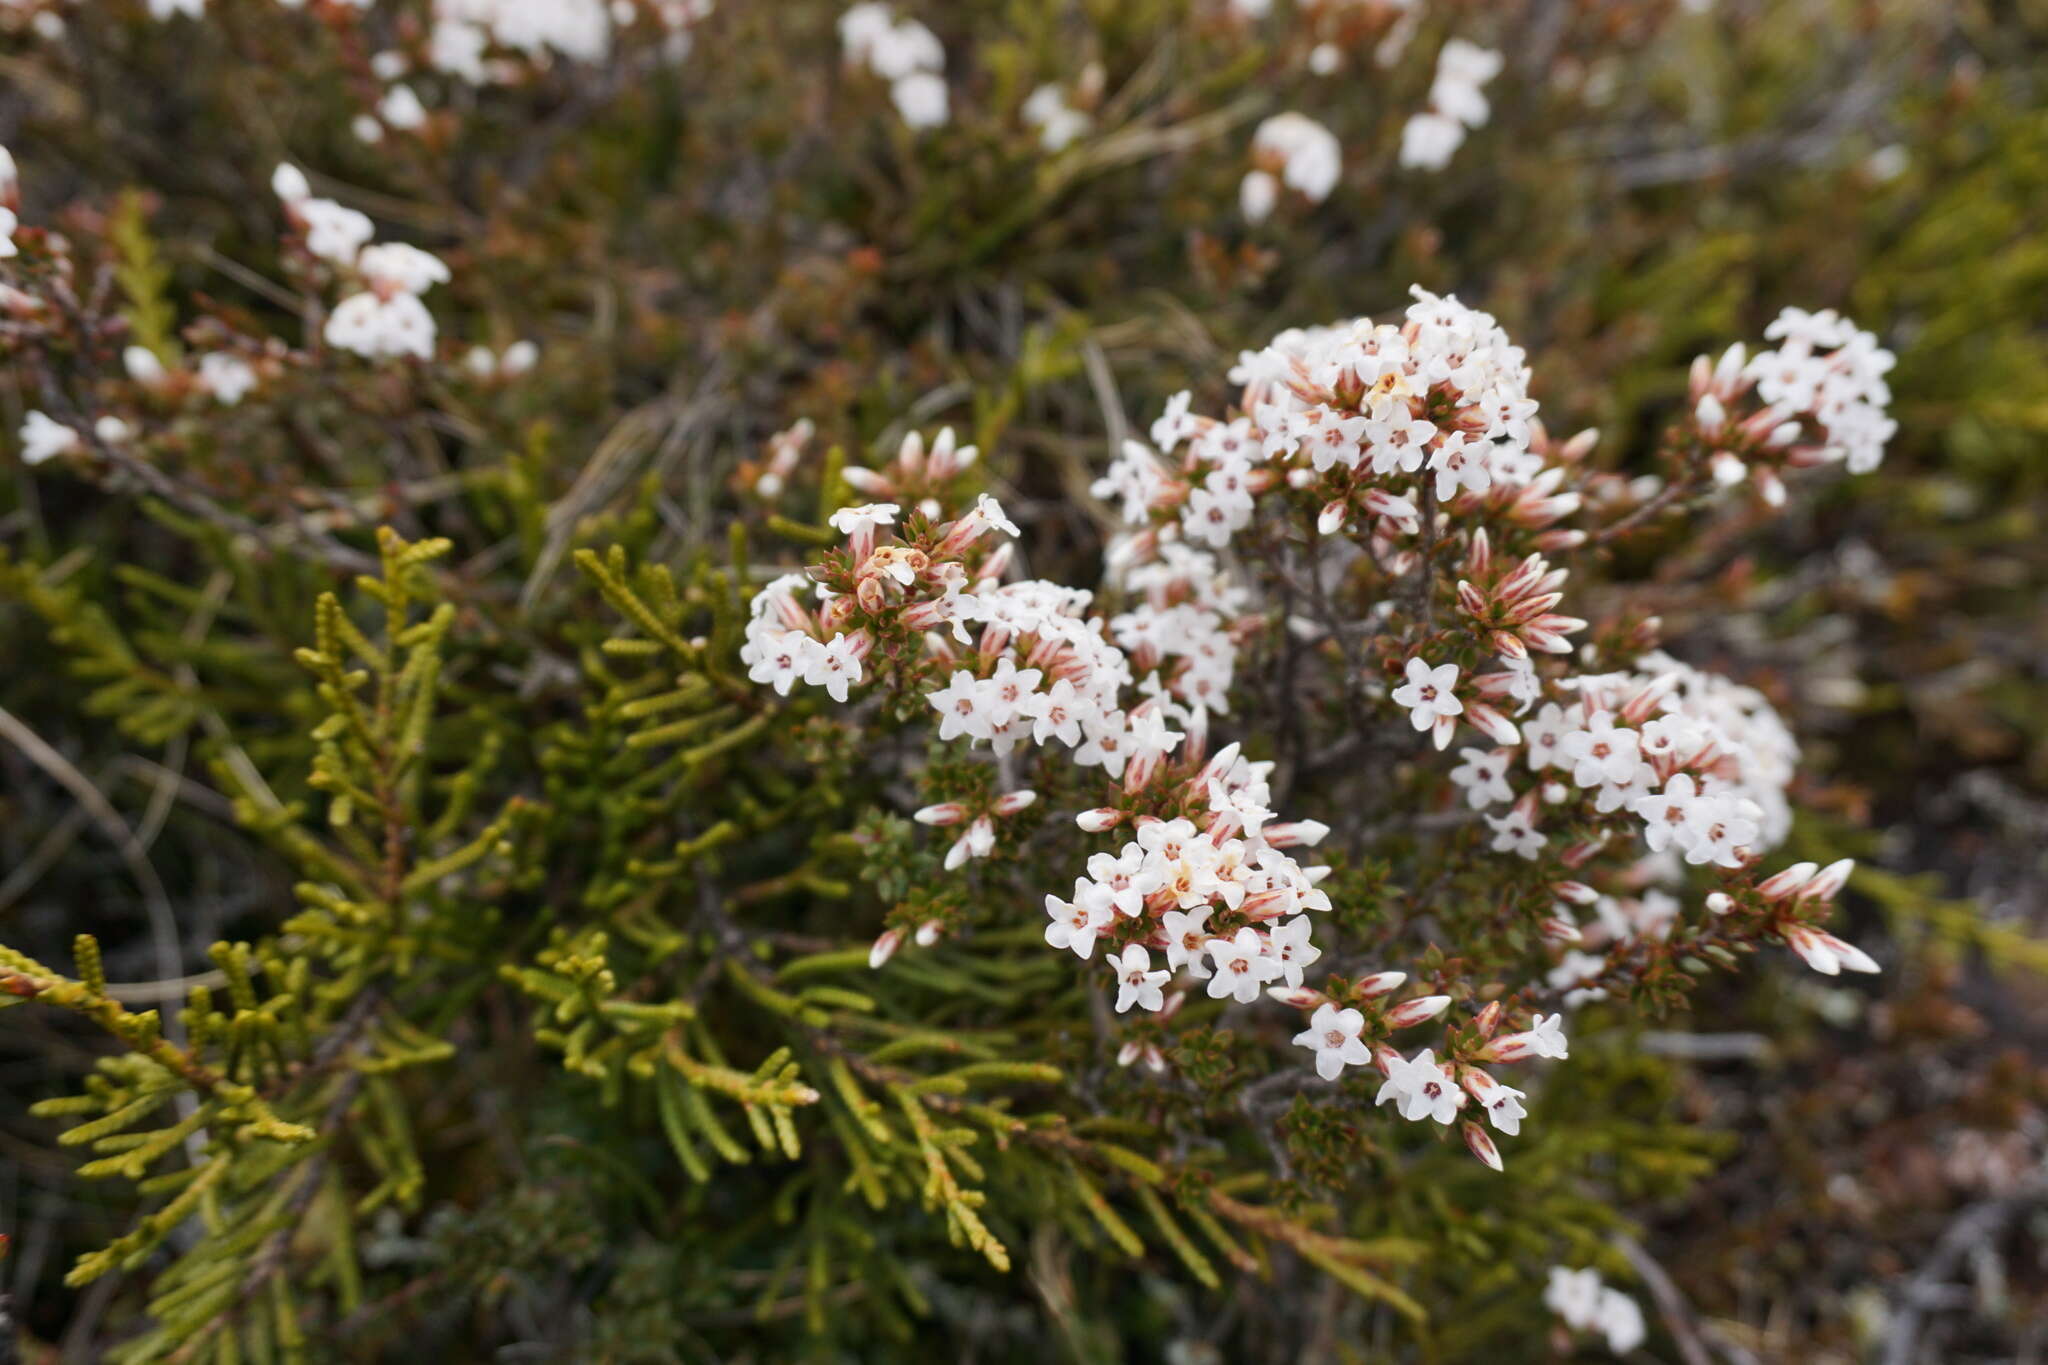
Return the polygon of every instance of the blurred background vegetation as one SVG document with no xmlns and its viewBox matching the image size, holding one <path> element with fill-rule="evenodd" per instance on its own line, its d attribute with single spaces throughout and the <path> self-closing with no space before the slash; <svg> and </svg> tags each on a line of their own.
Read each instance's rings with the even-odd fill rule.
<svg viewBox="0 0 2048 1365">
<path fill-rule="evenodd" d="M 185 472 L 250 517 L 449 535 L 481 639 L 469 677 L 546 693 L 549 655 L 590 601 L 567 590 L 566 551 L 619 538 L 669 558 L 703 543 L 735 465 L 799 416 L 851 450 L 950 422 L 990 449 L 1039 574 L 1090 582 L 1101 536 L 1082 490 L 1128 426 L 1283 327 L 1393 311 L 1413 280 L 1491 309 L 1533 357 L 1551 430 L 1602 429 L 1601 460 L 1644 467 L 1694 354 L 1755 335 L 1780 306 L 1839 307 L 1895 348 L 1898 434 L 1881 472 L 1772 522 L 1740 553 L 1709 548 L 1726 603 L 1675 595 L 1666 630 L 1685 652 L 1766 687 L 1804 744 L 1794 856 L 1858 856 L 1847 937 L 1898 944 L 1886 976 L 1851 988 L 1777 962 L 1712 985 L 1663 1030 L 1573 1055 L 1547 1102 L 1643 1125 L 1668 1159 L 1632 1154 L 1604 1174 L 1625 1199 L 1602 1254 L 1646 1299 L 1663 1360 L 2022 1361 L 2048 1352 L 2048 103 L 2048 5 L 2038 0 L 1530 0 L 1429 5 L 1413 58 L 1382 71 L 1362 50 L 1325 77 L 1307 59 L 1328 33 L 1298 4 L 1249 29 L 1184 0 L 959 0 L 924 10 L 947 46 L 954 121 L 917 136 L 839 58 L 832 5 L 722 1 L 683 62 L 560 63 L 511 88 L 447 92 L 445 121 L 367 146 L 350 133 L 362 60 L 349 28 L 252 0 L 216 0 L 205 22 L 152 22 L 135 3 L 74 8 L 63 40 L 0 36 L 0 140 L 22 161 L 26 221 L 109 232 L 134 328 L 176 349 L 182 328 L 292 333 L 268 173 L 281 160 L 454 266 L 434 308 L 451 342 L 537 340 L 541 366 L 519 386 L 482 392 L 408 370 L 297 375 L 183 433 Z M 11 473 L 0 489 L 0 545 L 19 572 L 0 566 L 4 707 L 106 790 L 175 894 L 184 971 L 202 971 L 207 941 L 275 931 L 289 880 L 202 784 L 218 735 L 181 713 L 150 734 L 81 703 L 78 612 L 144 622 L 176 584 L 188 631 L 143 624 L 150 654 L 207 678 L 206 704 L 267 775 L 304 769 L 306 717 L 273 714 L 316 584 L 307 574 L 244 565 L 250 583 L 195 578 L 192 537 L 80 482 Z M 603 1169 L 561 1160 L 510 1196 L 440 1172 L 430 1219 L 379 1234 L 394 1276 L 430 1248 L 488 1269 L 528 1359 L 1173 1359 L 1265 1359 L 1243 1296 L 1194 1297 L 1145 1263 L 1104 1276 L 1050 1230 L 1018 1249 L 1018 1271 L 923 1278 L 933 1317 L 914 1347 L 801 1345 L 802 1299 L 697 1303 L 671 1288 L 719 1247 L 597 1237 L 622 1193 Z M 123 1307 L 114 1288 L 64 1289 L 63 1269 L 125 1226 L 120 1198 L 79 1182 L 29 1102 L 74 1086 L 102 1044 L 66 1022 L 18 1009 L 0 1018 L 0 1208 L 14 1245 L 0 1272 L 26 1334 L 87 1360 Z M 0 750 L 0 934 L 29 953 L 62 962 L 74 932 L 98 932 L 116 980 L 161 975 L 137 884 L 66 791 L 8 744 Z M 1543 1213 L 1456 1206 L 1430 1216 L 1461 1246 L 1404 1281 L 1445 1316 L 1427 1359 L 1541 1359 L 1557 1349 L 1527 1301 L 1498 1298 L 1502 1238 Z M 1399 121 L 1420 102 L 1440 32 L 1503 50 L 1492 120 L 1437 174 L 1397 168 Z M 1285 107 L 1326 121 L 1347 151 L 1338 192 L 1247 229 L 1235 209 L 1250 128 Z M 1092 131 L 1055 156 L 1016 117 L 1025 94 L 1093 63 L 1104 73 Z M 1319 1359 L 1381 1359 L 1321 1282 L 1258 1288 Z M 495 1083 L 521 1094 L 521 1129 L 543 1131 L 574 1089 L 543 1061 L 509 1054 Z M 1634 549 L 1624 574 L 1653 583 L 1688 545 Z M 24 375 L 0 371 L 6 428 L 37 403 Z M 1409 1215 L 1356 1210 L 1364 1234 Z"/>
</svg>

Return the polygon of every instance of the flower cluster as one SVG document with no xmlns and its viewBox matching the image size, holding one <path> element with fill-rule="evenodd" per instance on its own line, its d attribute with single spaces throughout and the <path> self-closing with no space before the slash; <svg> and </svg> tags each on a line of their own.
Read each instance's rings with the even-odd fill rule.
<svg viewBox="0 0 2048 1365">
<path fill-rule="evenodd" d="M 367 215 L 329 199 L 313 197 L 304 173 L 287 164 L 278 166 L 271 183 L 307 253 L 330 266 L 358 287 L 331 311 L 322 334 L 328 344 L 372 359 L 409 356 L 424 360 L 433 358 L 437 325 L 419 296 L 435 285 L 450 280 L 448 268 L 438 257 L 404 243 L 373 243 L 374 227 Z"/>
<path fill-rule="evenodd" d="M 893 103 L 906 125 L 916 130 L 946 124 L 949 114 L 948 88 L 945 81 L 945 52 L 936 35 L 920 21 L 895 15 L 890 5 L 879 0 L 863 0 L 841 14 L 837 27 L 847 62 L 865 68 L 889 84 Z"/>
<path fill-rule="evenodd" d="M 1643 1344 L 1647 1335 L 1645 1320 L 1639 1306 L 1632 1297 L 1604 1285 L 1596 1268 L 1573 1270 L 1560 1266 L 1551 1268 L 1543 1300 L 1569 1329 L 1578 1332 L 1596 1332 L 1604 1336 L 1611 1352 L 1623 1356 Z"/>
<path fill-rule="evenodd" d="M 1429 108 L 1411 116 L 1403 129 L 1400 156 L 1402 166 L 1433 170 L 1445 167 L 1464 141 L 1468 129 L 1483 127 L 1490 115 L 1490 105 L 1481 89 L 1502 70 L 1501 54 L 1453 37 L 1442 47 L 1429 95 Z"/>
<path fill-rule="evenodd" d="M 943 431 L 929 449 L 912 433 L 885 468 L 843 471 L 867 502 L 832 515 L 845 544 L 804 576 L 779 578 L 757 594 L 742 654 L 752 678 L 785 694 L 800 680 L 842 702 L 886 671 L 926 700 L 939 742 L 987 749 L 1006 775 L 1020 746 L 1054 749 L 1102 794 L 1074 823 L 1113 842 L 1080 859 L 1070 892 L 1043 894 L 1048 945 L 1090 960 L 1101 945 L 1115 979 L 1115 1009 L 1173 1017 L 1193 989 L 1238 1006 L 1269 996 L 1309 1016 L 1296 1039 L 1326 1081 L 1362 1065 L 1381 1073 L 1378 1098 L 1409 1121 L 1455 1124 L 1474 1156 L 1499 1169 L 1492 1133 L 1518 1134 L 1527 1096 L 1488 1068 L 1567 1052 L 1559 1016 L 1529 1008 L 1547 990 L 1568 1006 L 1603 997 L 1634 944 L 1664 945 L 1684 921 L 1683 902 L 1668 890 L 1690 864 L 1723 877 L 1703 925 L 1788 944 L 1821 969 L 1875 965 L 1816 925 L 1846 872 L 1791 869 L 1759 884 L 1752 868 L 1787 833 L 1796 744 L 1763 695 L 1662 653 L 1646 627 L 1619 670 L 1573 672 L 1586 620 L 1562 613 L 1569 572 L 1550 558 L 1581 547 L 1593 433 L 1555 443 L 1538 420 L 1526 357 L 1489 314 L 1419 289 L 1401 321 L 1287 331 L 1231 371 L 1243 394 L 1233 412 L 1210 417 L 1176 394 L 1143 441 L 1128 441 L 1095 487 L 1124 524 L 1108 551 L 1107 587 L 1124 609 L 1098 611 L 1091 593 L 1040 580 L 1007 581 L 1018 528 L 985 493 L 968 504 L 959 479 L 975 455 Z M 1309 982 L 1327 950 L 1312 934 L 1329 869 L 1298 861 L 1328 826 L 1275 811 L 1274 765 L 1232 742 L 1210 752 L 1211 721 L 1232 715 L 1244 648 L 1277 628 L 1334 661 L 1348 657 L 1340 636 L 1376 642 L 1381 668 L 1354 685 L 1443 750 L 1463 727 L 1476 734 L 1443 780 L 1487 827 L 1480 846 L 1511 859 L 1548 907 L 1532 925 L 1561 955 L 1534 965 L 1519 1005 L 1465 982 L 1473 1014 L 1452 1013 L 1454 977 L 1403 1000 L 1400 970 Z M 1354 625 L 1329 616 L 1280 618 L 1259 568 L 1293 553 L 1317 562 L 1368 564 L 1393 596 Z M 956 871 L 1005 845 L 1004 822 L 1039 796 L 1009 780 L 1000 795 L 933 802 L 916 819 L 953 832 L 943 865 Z M 809 431 L 779 436 L 754 476 L 758 491 L 792 473 Z M 1446 1014 L 1444 1043 L 1404 1057 L 1390 1035 Z M 905 929 L 890 928 L 876 944 L 876 963 L 894 953 Z"/>
<path fill-rule="evenodd" d="M 1093 127 L 1093 117 L 1089 110 L 1099 98 L 1104 75 L 1100 64 L 1091 64 L 1085 69 L 1073 95 L 1060 84 L 1041 85 L 1028 96 L 1020 111 L 1024 122 L 1038 132 L 1041 146 L 1048 153 L 1059 152 L 1088 132 Z"/>
<path fill-rule="evenodd" d="M 1714 484 L 1727 488 L 1749 480 L 1767 505 L 1780 506 L 1786 500 L 1786 472 L 1840 461 L 1854 474 L 1875 470 L 1897 425 L 1886 413 L 1891 396 L 1885 377 L 1896 361 L 1871 333 L 1859 329 L 1831 309 L 1817 312 L 1788 307 L 1766 328 L 1765 337 L 1780 344 L 1750 356 L 1739 342 L 1713 361 L 1703 356 L 1694 361 L 1689 391 L 1692 434 Z"/>
<path fill-rule="evenodd" d="M 1319 203 L 1326 199 L 1339 181 L 1342 171 L 1342 149 L 1336 138 L 1326 127 L 1302 114 L 1289 111 L 1269 117 L 1256 128 L 1250 149 L 1255 168 L 1247 173 L 1240 186 L 1240 207 L 1247 221 L 1258 223 L 1271 214 L 1283 188 L 1299 192 L 1309 203 Z"/>
</svg>

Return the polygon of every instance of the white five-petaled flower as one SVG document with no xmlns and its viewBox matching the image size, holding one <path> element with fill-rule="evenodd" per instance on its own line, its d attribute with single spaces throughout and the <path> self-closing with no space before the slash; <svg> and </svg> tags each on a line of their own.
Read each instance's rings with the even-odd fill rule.
<svg viewBox="0 0 2048 1365">
<path fill-rule="evenodd" d="M 1316 1071 L 1325 1080 L 1335 1081 L 1346 1066 L 1365 1066 L 1372 1063 L 1371 1049 L 1360 1038 L 1364 1023 L 1362 1012 L 1355 1008 L 1340 1008 L 1326 1001 L 1312 1015 L 1308 1028 L 1294 1037 L 1293 1044 L 1316 1051 Z"/>
<path fill-rule="evenodd" d="M 1510 1135 L 1518 1135 L 1521 1121 L 1527 1114 L 1521 1100 L 1526 1099 L 1526 1092 L 1502 1084 L 1483 1071 L 1474 1068 L 1464 1071 L 1465 1088 L 1484 1110 L 1490 1123 L 1497 1129 Z"/>
<path fill-rule="evenodd" d="M 804 680 L 808 685 L 824 687 L 835 702 L 845 703 L 849 684 L 862 682 L 863 670 L 854 639 L 843 634 L 838 634 L 823 645 L 807 640 L 810 647 L 804 652 Z"/>
<path fill-rule="evenodd" d="M 39 464 L 56 456 L 73 452 L 81 447 L 82 440 L 77 430 L 55 420 L 39 410 L 31 410 L 26 415 L 19 432 L 22 445 L 21 455 L 24 462 L 31 465 Z"/>
<path fill-rule="evenodd" d="M 1155 971 L 1150 968 L 1149 953 L 1139 944 L 1129 944 L 1113 962 L 1112 967 L 1118 979 L 1119 993 L 1115 1008 L 1119 1014 L 1125 1012 L 1135 1003 L 1147 1011 L 1159 1011 L 1163 1006 L 1162 986 L 1170 979 L 1170 972 L 1163 970 Z"/>
<path fill-rule="evenodd" d="M 1574 1270 L 1555 1265 L 1548 1271 L 1548 1283 L 1543 1296 L 1545 1305 L 1575 1331 L 1590 1329 L 1596 1320 L 1602 1288 L 1601 1277 L 1595 1268 Z"/>
<path fill-rule="evenodd" d="M 1211 998 L 1232 997 L 1240 1003 L 1250 1003 L 1257 999 L 1263 986 L 1281 974 L 1282 964 L 1266 954 L 1263 942 L 1255 929 L 1247 926 L 1239 929 L 1233 938 L 1212 938 L 1207 946 L 1214 963 L 1214 975 L 1209 980 L 1208 993 Z"/>
<path fill-rule="evenodd" d="M 1070 902 L 1049 893 L 1045 896 L 1045 909 L 1051 920 L 1045 931 L 1046 943 L 1057 949 L 1069 949 L 1083 959 L 1091 956 L 1097 936 L 1112 920 L 1112 912 L 1107 898 L 1098 894 L 1098 888 L 1083 879 L 1076 882 L 1075 899 Z"/>
<path fill-rule="evenodd" d="M 1392 698 L 1395 704 L 1408 710 L 1411 724 L 1416 731 L 1433 731 L 1434 741 L 1439 750 L 1447 746 L 1458 716 L 1464 712 L 1463 702 L 1454 694 L 1460 671 L 1457 665 L 1448 663 L 1433 668 L 1418 656 L 1409 659 L 1404 666 L 1406 683 L 1393 691 Z"/>
<path fill-rule="evenodd" d="M 849 536 L 863 530 L 872 531 L 880 527 L 893 524 L 900 509 L 895 503 L 877 503 L 859 506 L 842 508 L 832 514 L 829 521 L 833 528 Z"/>
<path fill-rule="evenodd" d="M 1378 1093 L 1376 1103 L 1394 1100 L 1402 1117 L 1410 1121 L 1432 1119 L 1441 1124 L 1450 1125 L 1464 1100 L 1464 1092 L 1435 1057 L 1432 1049 L 1425 1049 L 1410 1061 L 1391 1055 L 1387 1060 L 1387 1078 Z"/>
</svg>

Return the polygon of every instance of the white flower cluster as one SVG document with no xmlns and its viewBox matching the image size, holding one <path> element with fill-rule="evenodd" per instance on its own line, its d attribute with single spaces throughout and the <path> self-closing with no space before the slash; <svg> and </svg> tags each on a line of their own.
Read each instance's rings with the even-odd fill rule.
<svg viewBox="0 0 2048 1365">
<path fill-rule="evenodd" d="M 1884 376 L 1895 366 L 1895 355 L 1879 346 L 1875 337 L 1829 309 L 1815 313 L 1788 307 L 1766 328 L 1765 338 L 1779 342 L 1778 349 L 1762 351 L 1750 360 L 1745 370 L 1764 402 L 1793 414 L 1811 414 L 1827 432 L 1821 458 L 1845 462 L 1851 473 L 1869 472 L 1881 463 L 1885 446 L 1898 427 L 1886 414 L 1892 396 Z"/>
<path fill-rule="evenodd" d="M 1552 1266 L 1543 1302 L 1573 1331 L 1602 1333 L 1612 1354 L 1625 1355 L 1641 1346 L 1647 1335 L 1645 1320 L 1639 1305 L 1631 1297 L 1603 1284 L 1599 1271 L 1593 1268 L 1574 1270 Z"/>
<path fill-rule="evenodd" d="M 1767 505 L 1780 506 L 1787 500 L 1783 471 L 1840 462 L 1857 475 L 1877 468 L 1897 424 L 1886 413 L 1892 395 L 1884 377 L 1896 363 L 1893 354 L 1833 310 L 1814 312 L 1786 307 L 1765 332 L 1779 347 L 1750 356 L 1739 342 L 1713 362 L 1703 355 L 1694 361 L 1690 385 L 1691 431 L 1707 458 L 1707 469 L 1717 485 L 1730 488 L 1749 479 Z M 1760 406 L 1737 418 L 1737 406 L 1752 389 Z"/>
<path fill-rule="evenodd" d="M 1300 113 L 1289 111 L 1266 118 L 1255 131 L 1250 149 L 1255 168 L 1246 174 L 1240 186 L 1240 208 L 1248 222 L 1259 223 L 1271 214 L 1283 188 L 1295 190 L 1311 203 L 1321 203 L 1333 191 L 1342 174 L 1342 147 L 1327 127 Z"/>
<path fill-rule="evenodd" d="M 294 225 L 303 234 L 306 251 L 351 276 L 361 287 L 340 301 L 329 315 L 322 335 L 328 344 L 370 358 L 412 356 L 424 360 L 433 358 L 437 324 L 419 296 L 450 277 L 446 264 L 432 254 L 402 243 L 371 243 L 375 228 L 368 216 L 329 199 L 313 197 L 304 174 L 287 163 L 277 168 L 271 183 Z"/>
<path fill-rule="evenodd" d="M 1514 518 L 1529 526 L 1545 526 L 1577 509 L 1577 495 L 1556 492 L 1563 473 L 1530 448 L 1536 402 L 1529 397 L 1526 358 L 1488 314 L 1418 288 L 1401 326 L 1358 320 L 1345 325 L 1285 331 L 1262 351 L 1243 353 L 1229 378 L 1245 385 L 1241 417 L 1228 421 L 1190 414 L 1188 394 L 1177 395 L 1151 430 L 1152 446 L 1129 441 L 1096 489 L 1099 496 L 1120 498 L 1125 522 L 1142 527 L 1112 553 L 1141 559 L 1176 539 L 1222 549 L 1251 521 L 1256 497 L 1271 489 L 1316 490 L 1327 499 L 1317 529 L 1333 536 L 1361 512 L 1373 521 L 1373 553 L 1395 574 L 1413 563 L 1404 542 L 1419 531 L 1422 479 L 1445 507 L 1464 497 L 1507 499 Z"/>
<path fill-rule="evenodd" d="M 1060 151 L 1088 132 L 1093 121 L 1089 113 L 1070 106 L 1066 91 L 1059 84 L 1046 84 L 1035 89 L 1022 105 L 1021 114 L 1026 123 L 1038 131 L 1042 148 L 1049 153 Z"/>
<path fill-rule="evenodd" d="M 1502 70 L 1502 54 L 1453 37 L 1442 47 L 1429 95 L 1429 109 L 1412 115 L 1403 129 L 1400 159 L 1403 166 L 1437 171 L 1447 165 L 1466 137 L 1467 130 L 1482 127 L 1490 116 L 1490 105 L 1481 89 Z"/>
<path fill-rule="evenodd" d="M 944 125 L 949 117 L 948 88 L 944 79 L 945 53 L 937 37 L 927 26 L 911 18 L 898 18 L 890 5 L 879 0 L 863 0 L 842 13 L 837 26 L 847 62 L 865 67 L 890 85 L 892 99 L 905 124 L 916 130 Z"/>
</svg>

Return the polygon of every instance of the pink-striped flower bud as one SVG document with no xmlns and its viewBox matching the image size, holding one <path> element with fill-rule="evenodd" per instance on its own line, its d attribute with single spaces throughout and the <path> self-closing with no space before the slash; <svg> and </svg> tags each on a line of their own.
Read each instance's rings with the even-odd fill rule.
<svg viewBox="0 0 2048 1365">
<path fill-rule="evenodd" d="M 967 809 L 962 802 L 950 801 L 926 806 L 916 811 L 912 817 L 916 822 L 930 826 L 941 827 L 957 824 L 967 817 Z"/>
<path fill-rule="evenodd" d="M 1855 866 L 1855 859 L 1841 859 L 1823 868 L 1800 889 L 1798 899 L 1803 902 L 1831 902 L 1845 885 Z"/>
<path fill-rule="evenodd" d="M 1485 702 L 1474 701 L 1466 704 L 1463 715 L 1466 720 L 1498 744 L 1505 746 L 1518 745 L 1521 740 L 1520 730 L 1504 714 Z"/>
<path fill-rule="evenodd" d="M 921 947 L 929 947 L 936 943 L 943 931 L 943 926 L 940 921 L 935 919 L 926 921 L 919 926 L 914 936 L 915 943 Z"/>
<path fill-rule="evenodd" d="M 1574 880 L 1561 880 L 1552 884 L 1551 891 L 1561 899 L 1582 906 L 1594 904 L 1598 899 L 1598 893 L 1582 882 Z"/>
<path fill-rule="evenodd" d="M 1355 984 L 1358 998 L 1370 1000 L 1389 994 L 1404 984 L 1407 979 L 1406 973 L 1398 971 L 1386 971 L 1367 976 Z"/>
<path fill-rule="evenodd" d="M 1310 819 L 1266 824 L 1260 833 L 1267 845 L 1276 849 L 1300 846 L 1312 847 L 1319 844 L 1330 832 L 1330 827 L 1325 823 Z"/>
<path fill-rule="evenodd" d="M 1029 808 L 1037 799 L 1035 791 L 1028 789 L 1019 789 L 999 796 L 992 805 L 993 813 L 998 816 L 1009 816 Z"/>
<path fill-rule="evenodd" d="M 1114 827 L 1124 819 L 1124 812 L 1111 808 L 1097 808 L 1080 812 L 1076 817 L 1076 824 L 1083 831 L 1089 833 L 1099 833 Z"/>
<path fill-rule="evenodd" d="M 1504 1171 L 1504 1163 L 1493 1140 L 1474 1120 L 1463 1120 L 1460 1126 L 1465 1145 L 1474 1156 L 1494 1171 L 1499 1172 Z"/>
<path fill-rule="evenodd" d="M 845 482 L 856 491 L 879 501 L 895 496 L 895 485 L 888 479 L 875 471 L 859 466 L 846 466 L 840 472 Z"/>
<path fill-rule="evenodd" d="M 1306 1012 L 1312 1011 L 1328 1001 L 1328 997 L 1322 992 L 1306 987 L 1275 986 L 1267 989 L 1267 996 L 1283 1005 Z"/>
<path fill-rule="evenodd" d="M 904 933 L 901 928 L 890 928 L 882 933 L 875 941 L 871 948 L 868 959 L 869 969 L 878 969 L 892 957 L 903 941 Z"/>
<path fill-rule="evenodd" d="M 1583 937 L 1581 930 L 1575 922 L 1561 915 L 1553 914 L 1538 921 L 1538 930 L 1546 939 L 1556 942 L 1572 943 L 1581 941 Z"/>
<path fill-rule="evenodd" d="M 1386 1023 L 1390 1029 L 1407 1028 L 1427 1021 L 1441 1014 L 1452 1001 L 1449 995 L 1436 995 L 1416 998 L 1403 1002 L 1387 1012 Z"/>
<path fill-rule="evenodd" d="M 1767 901 L 1775 902 L 1784 899 L 1805 885 L 1818 869 L 1818 864 L 1808 861 L 1794 864 L 1765 879 L 1756 886 L 1757 893 Z"/>
<path fill-rule="evenodd" d="M 1319 512 L 1316 525 L 1318 534 L 1326 536 L 1334 534 L 1344 527 L 1349 511 L 1348 499 L 1339 498 L 1330 501 Z"/>
<path fill-rule="evenodd" d="M 1474 1018 L 1473 1025 L 1482 1037 L 1489 1037 L 1497 1031 L 1505 1011 L 1500 1001 L 1496 1000 L 1487 1004 Z"/>
<path fill-rule="evenodd" d="M 1709 913 L 1719 916 L 1724 915 L 1734 908 L 1735 903 L 1732 897 L 1722 892 L 1709 893 L 1705 901 L 1705 906 Z"/>
</svg>

